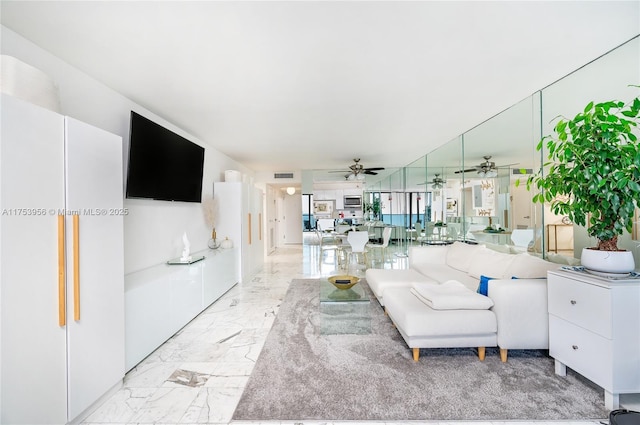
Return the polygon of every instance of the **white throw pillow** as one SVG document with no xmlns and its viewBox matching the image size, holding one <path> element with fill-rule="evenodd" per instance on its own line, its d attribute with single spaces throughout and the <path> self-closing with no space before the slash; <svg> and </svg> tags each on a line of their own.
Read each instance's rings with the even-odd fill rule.
<svg viewBox="0 0 640 425">
<path fill-rule="evenodd" d="M 551 262 L 524 253 L 513 256 L 515 257 L 506 273 L 505 279 L 514 277 L 521 278 L 547 278 L 547 271 L 552 270 L 557 270 L 559 266 Z"/>
<path fill-rule="evenodd" d="M 468 272 L 472 260 L 477 253 L 486 249 L 485 245 L 477 245 L 460 242 L 455 242 L 449 246 L 446 255 L 446 264 L 451 267 L 457 270 Z"/>
<path fill-rule="evenodd" d="M 468 310 L 483 309 L 490 309 L 493 305 L 493 301 L 489 298 L 476 293 L 468 289 L 461 283 L 454 280 L 450 280 L 439 285 L 424 283 L 414 283 L 410 291 L 421 301 L 433 309 L 440 310 L 447 310 L 464 309 Z"/>
<path fill-rule="evenodd" d="M 471 276 L 479 279 L 482 275 L 496 279 L 507 278 L 511 278 L 511 276 L 507 277 L 506 273 L 510 266 L 516 255 L 502 253 L 488 249 L 484 249 L 475 254 L 472 258 L 468 273 Z"/>
</svg>

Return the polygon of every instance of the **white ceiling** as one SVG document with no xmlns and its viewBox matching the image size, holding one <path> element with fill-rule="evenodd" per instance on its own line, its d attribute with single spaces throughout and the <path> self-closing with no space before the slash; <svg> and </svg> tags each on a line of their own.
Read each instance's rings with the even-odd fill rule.
<svg viewBox="0 0 640 425">
<path fill-rule="evenodd" d="M 640 33 L 640 1 L 507 2 L 363 1 L 214 2 L 210 1 L 121 2 L 107 1 L 1 2 L 1 23 L 255 171 L 281 171 L 347 169 L 355 157 L 366 167 L 401 167 Z"/>
</svg>

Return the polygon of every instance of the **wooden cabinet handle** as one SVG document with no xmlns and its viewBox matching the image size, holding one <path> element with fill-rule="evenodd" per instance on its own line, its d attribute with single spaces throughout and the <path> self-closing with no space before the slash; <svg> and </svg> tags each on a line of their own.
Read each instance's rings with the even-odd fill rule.
<svg viewBox="0 0 640 425">
<path fill-rule="evenodd" d="M 80 294 L 79 263 L 79 215 L 73 215 L 73 270 L 74 274 L 73 279 L 74 301 L 74 320 L 79 322 L 80 318 Z"/>
<path fill-rule="evenodd" d="M 58 297 L 59 311 L 58 320 L 59 326 L 66 326 L 66 308 L 65 267 L 65 245 L 64 241 L 65 225 L 65 219 L 64 215 L 57 215 L 58 241 Z"/>
</svg>

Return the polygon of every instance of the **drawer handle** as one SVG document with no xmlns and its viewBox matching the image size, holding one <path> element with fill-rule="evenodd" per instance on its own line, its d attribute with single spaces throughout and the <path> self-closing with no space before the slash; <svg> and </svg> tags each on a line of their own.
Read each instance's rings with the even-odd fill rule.
<svg viewBox="0 0 640 425">
<path fill-rule="evenodd" d="M 574 300 L 572 300 L 570 302 L 572 305 L 576 305 L 578 303 Z"/>
<path fill-rule="evenodd" d="M 576 345 L 572 345 L 572 349 L 574 350 L 578 350 L 578 346 Z"/>
</svg>

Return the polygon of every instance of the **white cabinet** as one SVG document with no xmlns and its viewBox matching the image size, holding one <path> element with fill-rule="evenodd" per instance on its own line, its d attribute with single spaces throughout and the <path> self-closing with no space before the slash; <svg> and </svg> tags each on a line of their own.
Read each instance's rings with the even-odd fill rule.
<svg viewBox="0 0 640 425">
<path fill-rule="evenodd" d="M 215 182 L 214 187 L 214 197 L 218 202 L 218 214 L 216 228 L 218 237 L 222 239 L 226 237 L 232 240 L 234 245 L 240 248 L 240 256 L 238 266 L 238 275 L 242 282 L 262 267 L 264 260 L 263 201 L 263 191 L 246 183 L 232 182 Z"/>
<path fill-rule="evenodd" d="M 124 374 L 124 297 L 122 143 L 120 137 L 9 96 L 2 95 L 2 108 L 0 216 L 1 360 L 1 423 L 58 424 L 74 420 L 98 399 L 121 381 Z"/>
<path fill-rule="evenodd" d="M 556 374 L 565 375 L 567 366 L 604 388 L 606 408 L 612 410 L 618 408 L 620 394 L 640 393 L 640 281 L 631 281 L 619 282 L 562 271 L 548 272 L 549 352 L 556 362 Z"/>
<path fill-rule="evenodd" d="M 230 250 L 220 249 L 192 253 L 193 257 L 204 255 L 205 259 L 189 265 L 174 265 L 162 264 L 129 274 L 125 277 L 126 333 L 126 371 L 135 366 L 237 283 L 236 268 L 239 251 L 235 248 Z"/>
</svg>

